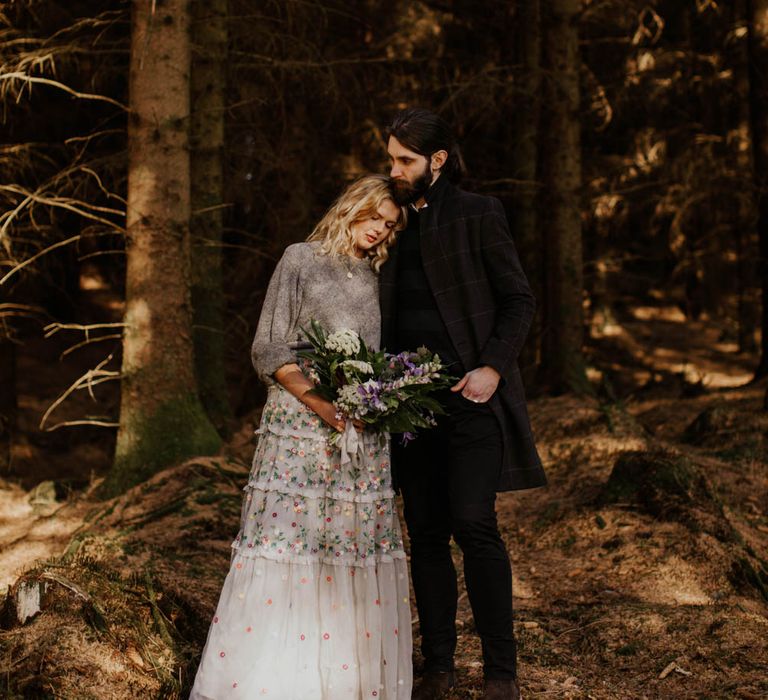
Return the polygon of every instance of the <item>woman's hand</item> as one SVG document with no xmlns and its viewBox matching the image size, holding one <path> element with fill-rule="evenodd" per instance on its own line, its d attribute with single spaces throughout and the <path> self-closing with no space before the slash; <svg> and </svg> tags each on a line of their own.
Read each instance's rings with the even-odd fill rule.
<svg viewBox="0 0 768 700">
<path fill-rule="evenodd" d="M 312 405 L 308 404 L 317 415 L 328 425 L 339 432 L 344 432 L 346 425 L 346 419 L 342 415 L 338 413 L 336 408 L 332 403 L 320 398 L 316 398 L 316 405 Z M 365 428 L 365 424 L 360 419 L 353 419 L 352 423 L 358 432 L 362 432 Z"/>
<path fill-rule="evenodd" d="M 301 371 L 298 365 L 293 362 L 282 366 L 274 374 L 274 378 L 290 393 L 316 413 L 330 427 L 340 432 L 344 431 L 346 423 L 345 417 L 337 417 L 338 413 L 336 408 L 332 403 L 313 393 L 314 385 Z M 365 424 L 356 418 L 353 423 L 358 432 L 362 432 L 365 428 Z"/>
<path fill-rule="evenodd" d="M 326 400 L 319 397 L 314 397 L 314 401 L 306 403 L 328 426 L 340 432 L 344 431 L 346 423 L 345 419 L 337 411 L 336 407 L 331 403 Z"/>
</svg>

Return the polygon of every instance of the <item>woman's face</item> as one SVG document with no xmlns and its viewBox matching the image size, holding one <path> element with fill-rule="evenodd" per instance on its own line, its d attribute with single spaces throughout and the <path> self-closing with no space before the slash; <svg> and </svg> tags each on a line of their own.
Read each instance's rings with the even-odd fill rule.
<svg viewBox="0 0 768 700">
<path fill-rule="evenodd" d="M 364 257 L 366 253 L 380 244 L 391 232 L 396 226 L 400 213 L 398 206 L 391 200 L 387 199 L 382 202 L 377 211 L 367 214 L 366 217 L 353 223 L 351 227 L 352 239 L 357 257 Z"/>
</svg>

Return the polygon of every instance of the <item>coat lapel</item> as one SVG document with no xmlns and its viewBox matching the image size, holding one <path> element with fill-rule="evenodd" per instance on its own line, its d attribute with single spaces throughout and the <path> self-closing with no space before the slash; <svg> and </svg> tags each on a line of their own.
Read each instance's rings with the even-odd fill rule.
<svg viewBox="0 0 768 700">
<path fill-rule="evenodd" d="M 428 207 L 424 209 L 420 223 L 420 247 L 424 272 L 435 300 L 436 305 L 445 325 L 450 339 L 459 358 L 467 367 L 469 359 L 466 353 L 467 344 L 460 335 L 460 329 L 450 322 L 455 313 L 451 313 L 448 290 L 457 287 L 457 272 L 449 262 L 455 259 L 447 248 L 452 245 L 452 237 L 444 227 L 440 227 L 441 217 L 455 200 L 456 188 L 442 176 L 433 186 L 427 199 Z"/>
</svg>

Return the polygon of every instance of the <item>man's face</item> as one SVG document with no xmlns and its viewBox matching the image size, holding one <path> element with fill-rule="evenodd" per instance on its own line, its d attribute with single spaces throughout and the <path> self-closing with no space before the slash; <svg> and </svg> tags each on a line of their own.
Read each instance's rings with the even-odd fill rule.
<svg viewBox="0 0 768 700">
<path fill-rule="evenodd" d="M 424 196 L 432 182 L 433 175 L 428 158 L 413 151 L 402 145 L 394 136 L 390 136 L 387 148 L 391 163 L 390 176 L 392 180 L 393 193 L 396 201 L 399 205 L 405 205 L 415 202 Z"/>
</svg>

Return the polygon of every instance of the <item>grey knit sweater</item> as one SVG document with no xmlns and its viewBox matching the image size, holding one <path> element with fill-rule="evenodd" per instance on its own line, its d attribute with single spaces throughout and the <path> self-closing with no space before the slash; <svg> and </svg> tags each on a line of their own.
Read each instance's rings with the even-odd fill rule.
<svg viewBox="0 0 768 700">
<path fill-rule="evenodd" d="M 282 365 L 296 361 L 295 349 L 306 343 L 300 327 L 308 328 L 311 320 L 318 320 L 329 332 L 347 328 L 356 331 L 371 348 L 378 349 L 380 341 L 380 314 L 378 296 L 378 275 L 371 269 L 369 259 L 359 259 L 347 256 L 331 256 L 320 253 L 318 242 L 302 242 L 287 247 L 272 276 L 263 305 L 251 351 L 253 365 L 262 380 L 269 384 L 274 384 L 272 375 Z"/>
</svg>

